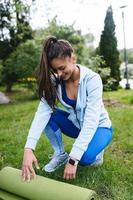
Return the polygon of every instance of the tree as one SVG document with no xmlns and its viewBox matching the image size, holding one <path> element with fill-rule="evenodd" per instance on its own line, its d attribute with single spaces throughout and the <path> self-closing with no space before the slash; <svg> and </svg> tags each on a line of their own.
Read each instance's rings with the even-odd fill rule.
<svg viewBox="0 0 133 200">
<path fill-rule="evenodd" d="M 5 64 L 7 66 L 7 70 L 6 77 L 10 77 L 10 79 L 7 79 L 7 86 L 11 88 L 8 88 L 9 92 L 11 90 L 12 86 L 15 82 L 22 81 L 24 78 L 25 80 L 28 78 L 35 78 L 36 75 L 35 74 L 38 64 L 39 60 L 39 56 L 40 52 L 39 48 L 36 44 L 34 40 L 29 40 L 24 43 L 20 44 L 16 49 L 17 50 L 13 51 L 8 59 L 6 59 Z"/>
<path fill-rule="evenodd" d="M 85 37 L 81 35 L 81 31 L 79 29 L 78 31 L 73 28 L 73 25 L 67 26 L 69 25 L 64 25 L 60 24 L 60 26 L 57 22 L 56 17 L 54 17 L 49 23 L 48 27 L 44 29 L 38 30 L 33 34 L 35 34 L 35 38 L 37 37 L 37 40 L 40 40 L 41 43 L 47 36 L 52 35 L 56 36 L 58 40 L 59 39 L 65 39 L 69 41 L 72 45 L 73 46 L 78 59 L 77 62 L 82 63 L 83 63 L 85 55 L 84 56 L 84 51 L 85 45 L 87 49 L 88 47 L 86 46 Z M 37 36 L 39 35 L 39 39 Z"/>
<path fill-rule="evenodd" d="M 9 38 L 11 34 L 13 39 L 13 27 L 10 22 L 11 18 L 11 14 L 10 9 L 11 5 L 10 1 L 8 1 L 5 3 L 6 2 L 0 3 L 0 59 L 6 59 L 8 57 L 12 50 L 11 43 L 12 45 L 12 40 L 10 39 Z"/>
<path fill-rule="evenodd" d="M 11 91 L 11 87 L 8 82 L 14 82 L 12 81 L 16 78 L 14 77 L 13 76 L 14 72 L 13 70 L 11 74 L 12 67 L 10 70 L 10 73 L 8 73 L 9 68 L 6 61 L 19 45 L 24 42 L 28 39 L 32 39 L 32 30 L 30 26 L 28 21 L 29 19 L 29 7 L 24 0 L 17 0 L 9 1 L 11 0 L 7 0 L 0 3 L 0 59 L 2 59 L 2 67 L 3 65 L 2 74 L 2 81 L 6 84 L 7 88 L 6 91 Z"/>
<path fill-rule="evenodd" d="M 120 78 L 120 72 L 119 68 L 120 66 L 119 55 L 119 51 L 117 49 L 117 40 L 115 36 L 115 26 L 113 18 L 113 13 L 112 8 L 110 5 L 107 10 L 107 11 L 104 23 L 104 30 L 102 32 L 99 45 L 98 51 L 101 57 L 102 55 L 106 63 L 106 67 L 110 67 L 110 76 L 114 79 L 116 80 L 114 85 L 112 89 L 117 89 L 119 84 Z"/>
</svg>

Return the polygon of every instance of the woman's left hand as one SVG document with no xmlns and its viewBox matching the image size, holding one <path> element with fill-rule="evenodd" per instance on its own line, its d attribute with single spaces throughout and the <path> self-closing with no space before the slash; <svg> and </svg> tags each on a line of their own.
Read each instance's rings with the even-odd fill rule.
<svg viewBox="0 0 133 200">
<path fill-rule="evenodd" d="M 68 163 L 67 163 L 64 170 L 64 174 L 63 178 L 67 180 L 71 180 L 76 178 L 77 165 L 72 165 Z"/>
</svg>

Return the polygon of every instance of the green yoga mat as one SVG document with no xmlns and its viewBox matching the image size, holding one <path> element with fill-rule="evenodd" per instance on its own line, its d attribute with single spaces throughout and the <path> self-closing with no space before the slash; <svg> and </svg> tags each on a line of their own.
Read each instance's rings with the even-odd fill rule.
<svg viewBox="0 0 133 200">
<path fill-rule="evenodd" d="M 12 194 L 11 193 L 1 190 L 0 191 L 0 200 L 27 200 L 25 198 L 17 196 L 18 195 Z"/>
<path fill-rule="evenodd" d="M 33 180 L 29 182 L 26 182 L 22 181 L 21 174 L 21 170 L 15 168 L 9 167 L 4 167 L 0 172 L 0 189 L 27 199 L 34 200 L 94 200 L 96 196 L 96 193 L 92 190 L 91 190 L 77 186 L 72 185 L 67 183 L 61 182 L 51 179 L 40 176 L 37 175 L 36 179 Z"/>
</svg>

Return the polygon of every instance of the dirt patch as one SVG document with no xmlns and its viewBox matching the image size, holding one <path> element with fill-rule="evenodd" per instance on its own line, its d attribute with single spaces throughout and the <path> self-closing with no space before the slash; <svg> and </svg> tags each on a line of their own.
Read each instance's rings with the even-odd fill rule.
<svg viewBox="0 0 133 200">
<path fill-rule="evenodd" d="M 125 107 L 126 105 L 121 103 L 120 101 L 113 99 L 104 99 L 103 102 L 104 100 L 104 105 L 110 107 Z"/>
</svg>

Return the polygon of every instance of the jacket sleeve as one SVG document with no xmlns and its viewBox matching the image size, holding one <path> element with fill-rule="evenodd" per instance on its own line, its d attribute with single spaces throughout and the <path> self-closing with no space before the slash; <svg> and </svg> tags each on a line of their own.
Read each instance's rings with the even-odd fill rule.
<svg viewBox="0 0 133 200">
<path fill-rule="evenodd" d="M 53 112 L 49 105 L 47 104 L 46 100 L 42 99 L 39 104 L 38 108 L 36 112 L 30 128 L 29 131 L 27 139 L 25 146 L 25 148 L 30 148 L 34 150 L 35 150 L 37 142 L 38 141 L 40 137 L 42 132 L 46 126 L 50 118 L 52 112 Z"/>
<path fill-rule="evenodd" d="M 78 160 L 80 160 L 82 156 L 87 149 L 88 145 L 92 139 L 95 133 L 99 123 L 100 113 L 101 113 L 102 99 L 102 95 L 103 87 L 101 79 L 99 75 L 97 74 L 94 76 L 88 81 L 87 86 L 87 99 L 85 112 L 84 117 L 83 125 L 80 132 L 78 137 L 75 141 L 73 145 L 72 149 L 70 153 L 70 156 Z"/>
</svg>

